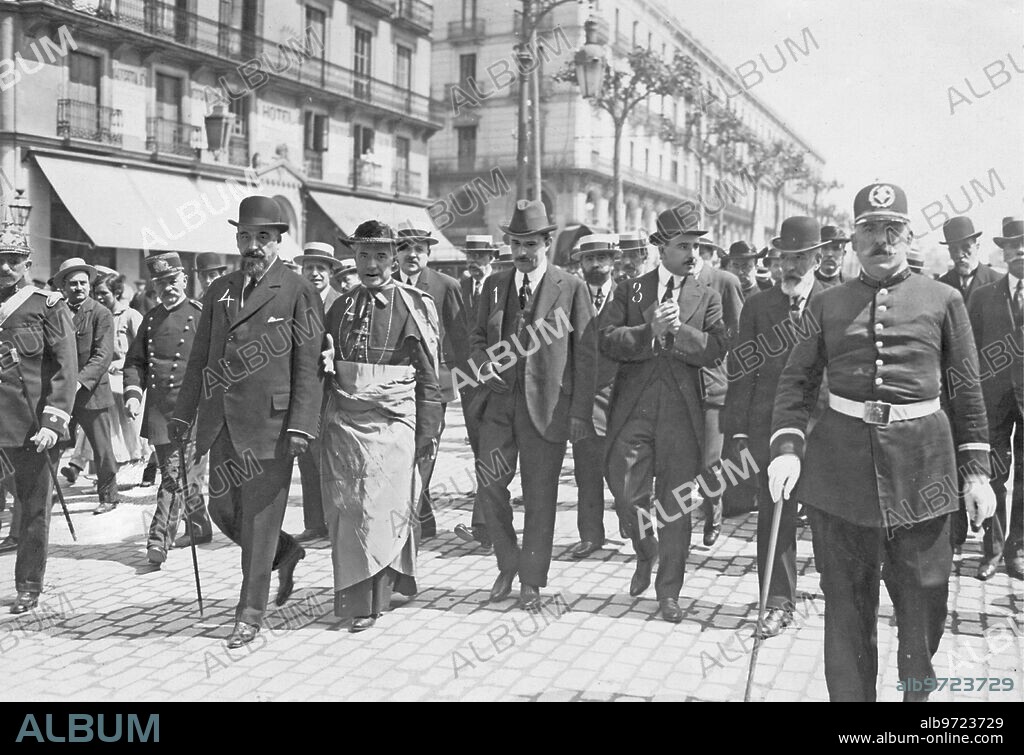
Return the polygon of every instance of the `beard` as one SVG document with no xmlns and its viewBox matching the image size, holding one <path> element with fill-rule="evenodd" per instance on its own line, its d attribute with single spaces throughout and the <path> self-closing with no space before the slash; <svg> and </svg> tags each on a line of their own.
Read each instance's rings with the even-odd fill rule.
<svg viewBox="0 0 1024 755">
<path fill-rule="evenodd" d="M 584 271 L 582 276 L 587 283 L 596 286 L 602 285 L 607 281 L 610 276 L 610 272 L 598 269 L 593 269 L 585 272 Z"/>
<path fill-rule="evenodd" d="M 264 274 L 268 267 L 266 256 L 261 253 L 259 254 L 243 254 L 241 267 L 244 273 L 258 279 Z"/>
</svg>

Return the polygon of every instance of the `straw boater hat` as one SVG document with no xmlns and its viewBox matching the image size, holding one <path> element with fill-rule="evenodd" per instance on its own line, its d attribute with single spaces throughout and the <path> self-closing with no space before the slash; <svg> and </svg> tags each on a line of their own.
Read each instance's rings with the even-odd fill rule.
<svg viewBox="0 0 1024 755">
<path fill-rule="evenodd" d="M 821 248 L 830 242 L 821 241 L 821 234 L 818 222 L 813 217 L 795 216 L 784 220 L 781 227 L 780 236 L 772 239 L 772 247 L 776 249 L 782 254 L 795 254 Z"/>
<path fill-rule="evenodd" d="M 333 271 L 332 275 L 342 275 L 357 271 L 354 258 L 342 258 L 338 260 L 339 265 L 338 268 Z"/>
<path fill-rule="evenodd" d="M 341 265 L 339 261 L 334 255 L 333 247 L 329 244 L 321 242 L 308 242 L 303 246 L 302 253 L 294 258 L 294 262 L 300 265 L 303 265 L 308 262 L 314 262 L 324 264 L 331 268 Z"/>
<path fill-rule="evenodd" d="M 398 226 L 397 231 L 397 238 L 398 246 L 402 247 L 408 242 L 413 241 L 426 243 L 428 247 L 428 252 L 430 246 L 439 243 L 439 239 L 432 237 L 431 232 L 424 229 L 415 227 L 411 224 L 407 223 L 403 223 Z"/>
<path fill-rule="evenodd" d="M 578 247 L 572 252 L 571 259 L 574 261 L 580 261 L 585 254 L 606 253 L 618 257 L 620 254 L 618 247 L 618 237 L 614 234 L 593 234 L 580 238 Z"/>
<path fill-rule="evenodd" d="M 495 258 L 499 255 L 500 251 L 499 247 L 494 244 L 492 235 L 467 235 L 462 249 L 465 253 L 476 252 L 489 252 Z"/>
<path fill-rule="evenodd" d="M 196 271 L 201 273 L 216 270 L 223 270 L 227 269 L 227 265 L 220 254 L 214 253 L 199 253 L 196 258 Z"/>
<path fill-rule="evenodd" d="M 511 220 L 507 225 L 499 225 L 500 229 L 510 236 L 524 236 L 538 234 L 550 233 L 557 229 L 557 225 L 551 224 L 548 218 L 547 213 L 542 202 L 535 200 L 528 200 L 522 199 L 517 201 Z"/>
<path fill-rule="evenodd" d="M 89 264 L 82 258 L 69 258 L 60 265 L 57 272 L 53 277 L 54 289 L 61 289 L 67 277 L 77 272 L 87 272 L 90 285 L 94 281 L 98 273 L 95 267 Z"/>
<path fill-rule="evenodd" d="M 671 208 L 658 215 L 656 223 L 656 231 L 650 235 L 649 242 L 656 246 L 660 246 L 677 235 L 685 234 L 699 236 L 705 235 L 708 231 L 683 223 L 683 218 L 676 208 Z M 690 217 L 692 213 L 687 213 L 686 218 Z"/>
<path fill-rule="evenodd" d="M 626 252 L 641 251 L 645 253 L 648 251 L 648 234 L 642 230 L 637 230 L 618 234 L 618 246 L 621 252 Z"/>
<path fill-rule="evenodd" d="M 994 243 L 1001 248 L 1009 242 L 1016 241 L 1024 239 L 1024 222 L 1021 218 L 1009 217 L 1002 218 L 1002 236 L 997 236 L 993 238 Z"/>
<path fill-rule="evenodd" d="M 276 200 L 270 197 L 256 195 L 242 199 L 239 205 L 238 220 L 227 220 L 233 226 L 245 225 L 273 227 L 282 233 L 289 231 L 289 224 L 282 207 Z"/>
<path fill-rule="evenodd" d="M 942 230 L 945 239 L 938 242 L 938 243 L 946 246 L 964 241 L 976 239 L 982 235 L 982 231 L 975 231 L 973 224 L 970 218 L 963 216 L 958 216 L 949 219 L 943 223 Z"/>
<path fill-rule="evenodd" d="M 145 259 L 145 261 L 151 280 L 155 281 L 173 276 L 184 271 L 184 267 L 181 261 L 178 253 L 172 252 L 151 255 Z"/>
</svg>

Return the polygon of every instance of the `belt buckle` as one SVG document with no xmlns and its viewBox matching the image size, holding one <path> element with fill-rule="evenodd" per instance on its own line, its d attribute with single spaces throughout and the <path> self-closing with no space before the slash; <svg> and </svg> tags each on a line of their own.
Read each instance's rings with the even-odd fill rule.
<svg viewBox="0 0 1024 755">
<path fill-rule="evenodd" d="M 863 421 L 868 424 L 884 426 L 890 424 L 890 413 L 892 405 L 884 402 L 872 401 L 868 401 L 864 403 Z"/>
</svg>

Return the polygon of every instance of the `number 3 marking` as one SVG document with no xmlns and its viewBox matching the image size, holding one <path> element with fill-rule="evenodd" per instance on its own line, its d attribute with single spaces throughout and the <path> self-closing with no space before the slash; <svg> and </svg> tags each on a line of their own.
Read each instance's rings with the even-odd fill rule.
<svg viewBox="0 0 1024 755">
<path fill-rule="evenodd" d="M 640 303 L 642 300 L 641 283 L 638 281 L 633 283 L 633 294 L 632 301 L 635 303 Z"/>
</svg>

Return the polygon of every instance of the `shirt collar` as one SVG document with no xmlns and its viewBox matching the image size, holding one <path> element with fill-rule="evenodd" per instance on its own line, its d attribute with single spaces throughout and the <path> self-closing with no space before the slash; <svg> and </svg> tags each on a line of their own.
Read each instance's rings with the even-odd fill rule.
<svg viewBox="0 0 1024 755">
<path fill-rule="evenodd" d="M 612 283 L 610 278 L 600 286 L 596 287 L 588 283 L 588 288 L 590 291 L 592 296 L 596 294 L 599 289 L 604 294 L 606 298 L 610 290 Z"/>
<path fill-rule="evenodd" d="M 1018 278 L 1014 276 L 1008 272 L 1007 275 L 1010 293 L 1013 294 L 1018 284 L 1022 279 Z"/>
<path fill-rule="evenodd" d="M 416 286 L 422 273 L 422 270 L 420 273 L 416 273 L 414 276 L 410 276 L 403 273 L 402 276 L 410 285 Z"/>
<path fill-rule="evenodd" d="M 535 291 L 540 281 L 546 272 L 548 264 L 546 258 L 542 258 L 536 269 L 527 274 L 529 276 L 531 289 Z M 521 287 L 523 283 L 523 273 L 516 269 L 515 276 L 515 283 L 517 289 Z"/>
</svg>

